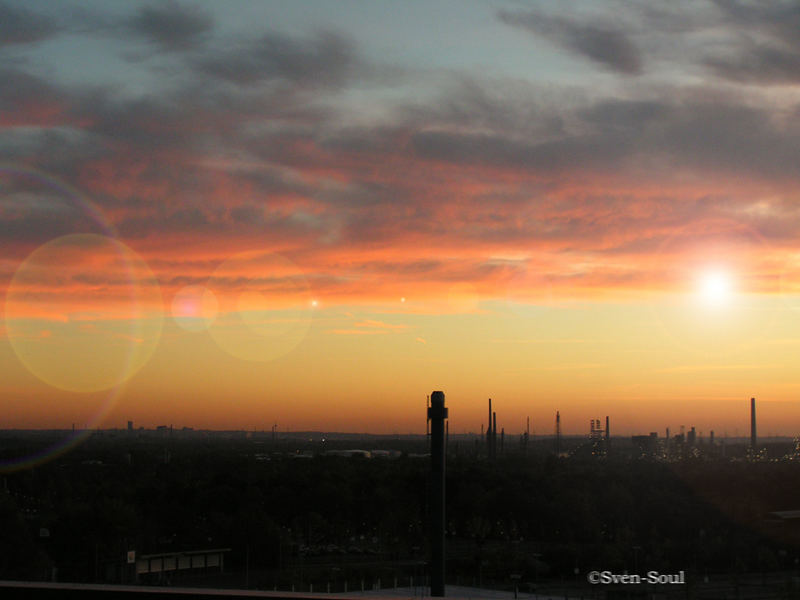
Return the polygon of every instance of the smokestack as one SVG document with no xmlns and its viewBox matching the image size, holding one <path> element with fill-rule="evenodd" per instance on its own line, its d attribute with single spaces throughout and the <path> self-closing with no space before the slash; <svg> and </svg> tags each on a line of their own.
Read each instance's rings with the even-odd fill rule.
<svg viewBox="0 0 800 600">
<path fill-rule="evenodd" d="M 431 492 L 430 496 L 431 516 L 431 528 L 430 532 L 431 548 L 431 597 L 444 597 L 445 593 L 445 461 L 444 441 L 445 421 L 448 417 L 448 409 L 444 407 L 445 395 L 443 391 L 434 391 L 431 395 L 431 405 L 428 409 L 428 417 L 431 427 L 430 443 L 431 465 Z"/>
<path fill-rule="evenodd" d="M 528 415 L 526 425 L 526 431 L 524 437 L 524 450 L 526 457 L 527 455 L 530 435 L 530 418 Z"/>
<path fill-rule="evenodd" d="M 497 441 L 497 433 L 496 412 L 492 412 L 492 425 L 491 448 L 491 455 L 492 459 L 496 459 Z"/>
<path fill-rule="evenodd" d="M 489 397 L 488 404 L 489 408 L 488 417 L 488 421 L 486 437 L 487 456 L 490 458 L 492 457 L 492 401 Z"/>
<path fill-rule="evenodd" d="M 556 419 L 556 455 L 560 455 L 560 439 L 561 435 L 560 414 L 557 410 Z"/>
<path fill-rule="evenodd" d="M 757 444 L 756 414 L 755 398 L 751 398 L 751 449 L 755 451 Z"/>
</svg>

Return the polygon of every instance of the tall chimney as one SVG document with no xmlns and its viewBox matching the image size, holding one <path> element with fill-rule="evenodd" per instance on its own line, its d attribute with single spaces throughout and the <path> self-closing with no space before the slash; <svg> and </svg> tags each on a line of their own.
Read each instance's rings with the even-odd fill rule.
<svg viewBox="0 0 800 600">
<path fill-rule="evenodd" d="M 560 443 L 561 433 L 560 414 L 557 410 L 556 419 L 556 455 L 560 455 Z"/>
<path fill-rule="evenodd" d="M 492 426 L 491 449 L 491 455 L 492 459 L 496 459 L 497 443 L 497 431 L 496 412 L 492 412 Z"/>
<path fill-rule="evenodd" d="M 489 408 L 488 417 L 488 421 L 486 437 L 487 456 L 490 458 L 492 457 L 492 401 L 489 397 L 488 404 Z"/>
<path fill-rule="evenodd" d="M 445 395 L 443 391 L 434 391 L 431 395 L 430 405 L 427 416 L 431 426 L 430 444 L 431 464 L 431 492 L 430 496 L 431 518 L 430 542 L 431 546 L 431 597 L 444 597 L 445 593 L 445 456 L 444 441 L 445 420 L 448 416 L 448 409 L 444 407 Z"/>
<path fill-rule="evenodd" d="M 755 451 L 757 444 L 756 414 L 755 398 L 751 398 L 751 450 Z"/>
</svg>

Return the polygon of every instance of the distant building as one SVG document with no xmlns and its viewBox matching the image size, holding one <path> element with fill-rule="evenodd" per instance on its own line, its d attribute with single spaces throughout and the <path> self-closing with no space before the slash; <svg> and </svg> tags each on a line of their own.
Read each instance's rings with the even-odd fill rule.
<svg viewBox="0 0 800 600">
<path fill-rule="evenodd" d="M 143 580 L 149 582 L 162 581 L 180 571 L 211 572 L 224 572 L 224 556 L 231 551 L 231 548 L 218 548 L 205 550 L 178 552 L 137 556 L 134 552 L 129 552 L 125 561 L 130 565 L 134 567 L 136 581 Z M 112 576 L 112 580 L 117 578 Z"/>
<path fill-rule="evenodd" d="M 695 427 L 691 427 L 691 428 L 687 435 L 687 444 L 690 446 L 696 446 L 697 436 Z"/>
<path fill-rule="evenodd" d="M 655 455 L 658 447 L 658 437 L 657 432 L 650 432 L 650 435 L 634 435 L 631 439 L 633 446 L 638 448 L 644 455 Z"/>
</svg>

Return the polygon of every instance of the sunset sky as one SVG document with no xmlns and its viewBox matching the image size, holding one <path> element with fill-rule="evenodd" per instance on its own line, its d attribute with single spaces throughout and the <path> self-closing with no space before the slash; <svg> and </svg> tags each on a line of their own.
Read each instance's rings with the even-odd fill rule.
<svg viewBox="0 0 800 600">
<path fill-rule="evenodd" d="M 682 425 L 719 436 L 748 433 L 750 396 L 759 399 L 759 434 L 800 435 L 800 8 L 793 4 L 722 0 L 674 2 L 353 1 L 171 2 L 0 0 L 0 428 L 107 427 L 173 425 L 199 428 L 395 432 L 425 431 L 425 395 L 440 389 L 446 392 L 451 432 L 480 431 L 490 396 L 506 433 L 520 433 L 529 415 L 535 434 L 552 434 L 557 409 L 567 433 L 588 433 L 589 419 L 611 416 L 612 434 L 676 431 Z"/>
</svg>

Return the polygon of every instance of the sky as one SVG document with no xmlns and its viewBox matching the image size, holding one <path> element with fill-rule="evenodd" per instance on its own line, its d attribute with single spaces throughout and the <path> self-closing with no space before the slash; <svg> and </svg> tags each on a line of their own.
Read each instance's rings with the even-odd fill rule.
<svg viewBox="0 0 800 600">
<path fill-rule="evenodd" d="M 426 395 L 445 391 L 452 432 L 480 432 L 490 396 L 505 431 L 551 434 L 558 409 L 565 433 L 588 433 L 589 420 L 610 415 L 612 433 L 624 435 L 694 426 L 705 435 L 745 435 L 749 429 L 749 398 L 758 398 L 760 434 L 800 434 L 800 241 L 800 9 L 794 4 L 716 0 L 684 2 L 343 1 L 271 2 L 0 1 L 0 427 L 33 428 L 145 426 L 406 433 L 424 431 Z"/>
</svg>

